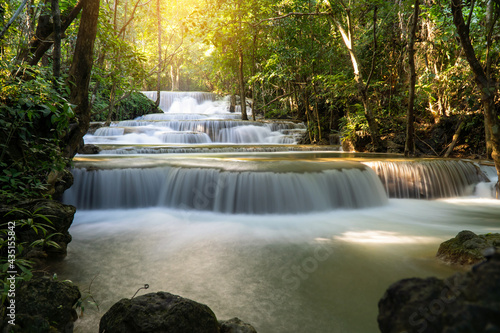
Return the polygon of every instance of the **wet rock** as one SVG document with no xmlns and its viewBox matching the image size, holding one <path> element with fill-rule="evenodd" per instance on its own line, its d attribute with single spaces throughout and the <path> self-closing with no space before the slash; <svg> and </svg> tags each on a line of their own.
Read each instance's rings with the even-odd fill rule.
<svg viewBox="0 0 500 333">
<path fill-rule="evenodd" d="M 2 332 L 17 333 L 55 333 L 60 332 L 65 333 L 69 333 L 73 332 L 74 321 L 78 318 L 75 310 L 73 307 L 81 296 L 80 292 L 76 286 L 69 282 L 60 282 L 47 277 L 36 277 L 27 282 L 22 282 L 16 287 L 15 304 L 15 326 L 9 324 L 10 317 L 9 316 L 10 311 L 7 307 L 7 305 L 3 305 L 1 310 L 6 312 L 7 316 L 0 318 L 0 327 Z"/>
<path fill-rule="evenodd" d="M 12 206 L 0 205 L 0 224 L 5 224 L 11 221 L 16 221 L 15 231 L 16 233 L 16 242 L 20 244 L 23 243 L 31 244 L 36 241 L 42 240 L 46 237 L 43 231 L 39 227 L 33 228 L 33 224 L 43 225 L 47 231 L 47 235 L 57 234 L 49 239 L 58 244 L 58 248 L 45 244 L 41 243 L 33 248 L 29 247 L 25 247 L 25 249 L 30 249 L 31 253 L 17 253 L 21 256 L 27 256 L 37 262 L 46 259 L 56 259 L 65 257 L 67 250 L 67 245 L 72 239 L 68 231 L 72 223 L 74 215 L 76 211 L 75 207 L 52 200 L 40 199 L 20 202 Z M 5 251 L 6 247 L 1 250 Z M 2 252 L 3 255 L 7 254 Z"/>
<path fill-rule="evenodd" d="M 378 325 L 382 333 L 395 332 L 441 332 L 445 333 L 474 332 L 500 332 L 500 252 L 496 251 L 488 255 L 488 260 L 473 267 L 471 271 L 466 273 L 458 273 L 443 280 L 432 278 L 423 279 L 417 278 L 405 279 L 397 282 L 390 286 L 379 303 Z M 464 238 L 473 239 L 470 234 L 463 234 Z"/>
<path fill-rule="evenodd" d="M 181 333 L 219 333 L 219 326 L 215 315 L 208 306 L 196 302 L 182 297 L 165 292 L 158 292 L 144 295 L 131 299 L 122 299 L 111 307 L 101 319 L 100 323 L 99 332 L 104 333 L 145 333 L 158 332 Z"/>
<path fill-rule="evenodd" d="M 220 328 L 220 332 L 223 333 L 257 333 L 257 332 L 253 326 L 240 320 L 240 319 L 236 317 L 225 321 L 219 321 Z"/>
<path fill-rule="evenodd" d="M 441 244 L 436 255 L 440 259 L 447 263 L 462 265 L 470 265 L 478 263 L 484 260 L 484 251 L 491 247 L 500 247 L 500 234 L 496 233 L 492 233 L 483 235 L 477 235 L 471 231 L 465 230 L 460 232 L 457 236 Z"/>
<path fill-rule="evenodd" d="M 81 154 L 100 154 L 98 153 L 102 150 L 97 146 L 92 144 L 86 144 L 81 148 L 79 149 L 78 153 Z"/>
</svg>

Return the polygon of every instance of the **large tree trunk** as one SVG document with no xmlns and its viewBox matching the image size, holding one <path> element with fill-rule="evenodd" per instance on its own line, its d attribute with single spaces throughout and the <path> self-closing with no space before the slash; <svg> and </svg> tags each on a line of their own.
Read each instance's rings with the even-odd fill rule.
<svg viewBox="0 0 500 333">
<path fill-rule="evenodd" d="M 33 66 L 37 65 L 40 60 L 47 51 L 49 50 L 53 43 L 54 38 L 53 25 L 49 21 L 45 21 L 45 17 L 41 16 L 39 20 L 35 37 L 30 41 L 29 45 L 25 51 L 20 53 L 16 59 L 16 63 L 20 63 L 27 62 Z M 85 0 L 79 0 L 77 4 L 68 13 L 64 15 L 64 18 L 61 23 L 61 34 L 64 32 L 79 14 L 83 7 Z"/>
<path fill-rule="evenodd" d="M 71 123 L 69 131 L 66 138 L 65 156 L 71 158 L 76 154 L 84 136 L 89 128 L 91 111 L 89 101 L 88 91 L 93 61 L 93 55 L 94 43 L 97 31 L 97 26 L 100 0 L 85 0 L 79 27 L 73 61 L 69 73 L 68 84 L 70 88 L 70 102 L 76 106 L 74 122 Z"/>
<path fill-rule="evenodd" d="M 464 21 L 462 11 L 462 0 L 451 0 L 451 10 L 453 15 L 453 19 L 464 53 L 475 76 L 475 80 L 481 93 L 481 99 L 485 120 L 485 125 L 490 131 L 490 136 L 486 138 L 488 144 L 492 150 L 492 158 L 495 163 L 497 174 L 500 179 L 500 123 L 495 105 L 495 98 L 498 92 L 494 78 L 485 72 L 482 65 L 477 58 L 469 36 L 469 28 Z M 497 189 L 498 191 L 498 182 Z"/>
<path fill-rule="evenodd" d="M 54 42 L 52 55 L 53 61 L 53 74 L 55 78 L 59 78 L 61 74 L 61 21 L 59 4 L 59 0 L 52 0 L 51 2 L 52 20 L 53 18 Z"/>
<path fill-rule="evenodd" d="M 410 33 L 408 46 L 409 60 L 410 73 L 409 92 L 409 97 L 407 113 L 406 126 L 406 137 L 404 155 L 408 157 L 409 156 L 415 156 L 415 147 L 414 110 L 415 90 L 416 78 L 415 61 L 414 57 L 415 53 L 415 48 L 414 50 L 416 32 L 418 23 L 419 9 L 419 0 L 415 0 L 414 7 L 414 11 L 412 20 Z"/>
</svg>

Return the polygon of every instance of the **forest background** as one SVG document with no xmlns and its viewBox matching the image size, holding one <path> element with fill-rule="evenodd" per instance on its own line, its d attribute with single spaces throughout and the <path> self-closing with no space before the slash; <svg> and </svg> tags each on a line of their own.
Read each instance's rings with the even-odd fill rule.
<svg viewBox="0 0 500 333">
<path fill-rule="evenodd" d="M 137 116 L 155 109 L 139 92 L 145 90 L 210 91 L 220 95 L 241 96 L 243 119 L 247 118 L 244 106 L 251 105 L 253 117 L 288 118 L 304 121 L 309 129 L 304 142 L 318 144 L 342 142 L 347 149 L 404 153 L 408 156 L 420 155 L 499 159 L 500 138 L 498 106 L 499 25 L 500 5 L 498 0 L 477 1 L 325 0 L 245 0 L 79 0 L 0 0 L 0 109 L 0 167 L 1 195 L 5 201 L 47 193 L 56 195 L 56 182 L 63 177 L 65 167 L 77 151 L 90 121 L 110 121 Z"/>
</svg>

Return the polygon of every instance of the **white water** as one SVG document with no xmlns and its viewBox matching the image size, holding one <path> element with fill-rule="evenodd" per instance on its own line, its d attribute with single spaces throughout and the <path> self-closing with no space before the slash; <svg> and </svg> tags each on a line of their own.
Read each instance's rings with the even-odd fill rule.
<svg viewBox="0 0 500 333">
<path fill-rule="evenodd" d="M 131 208 L 159 206 L 186 209 L 206 210 L 225 213 L 245 213 L 256 214 L 275 213 L 280 214 L 331 210 L 337 208 L 357 208 L 384 205 L 387 200 L 385 192 L 376 174 L 370 168 L 360 169 L 358 165 L 346 168 L 326 170 L 319 172 L 304 172 L 226 171 L 208 168 L 163 167 L 143 169 L 117 169 L 88 171 L 84 169 L 77 169 L 73 171 L 75 182 L 72 188 L 65 193 L 65 202 L 81 209 Z"/>
<path fill-rule="evenodd" d="M 451 275 L 455 270 L 436 261 L 434 256 L 440 242 L 455 236 L 460 230 L 468 229 L 477 233 L 500 232 L 500 203 L 493 199 L 464 198 L 434 201 L 403 199 L 391 199 L 388 206 L 357 210 L 340 210 L 315 214 L 273 215 L 231 215 L 161 208 L 93 211 L 79 211 L 70 232 L 73 236 L 68 256 L 58 268 L 60 278 L 73 280 L 85 291 L 91 283 L 91 293 L 100 304 L 100 312 L 87 303 L 84 318 L 77 321 L 75 332 L 96 332 L 99 318 L 112 304 L 125 297 L 129 298 L 146 282 L 151 289 L 139 293 L 166 291 L 196 300 L 210 306 L 220 320 L 236 316 L 253 324 L 259 333 L 304 332 L 326 333 L 377 332 L 377 303 L 389 285 L 401 278 Z"/>
<path fill-rule="evenodd" d="M 212 142 L 224 135 L 236 142 L 246 127 L 258 127 L 255 135 L 267 130 L 264 141 L 295 129 L 289 123 L 235 125 L 228 119 L 214 120 L 220 109 L 203 112 L 193 120 L 190 106 L 182 115 L 165 113 L 157 119 L 142 119 L 110 128 L 111 133 L 93 137 L 96 143 L 122 143 L 124 147 L 107 151 L 116 153 L 128 149 L 135 154 L 154 151 L 161 154 L 119 156 L 115 155 L 83 156 L 76 161 L 74 188 L 67 193 L 66 200 L 94 210 L 78 210 L 70 230 L 73 240 L 68 247 L 68 256 L 55 267 L 60 279 L 72 279 L 80 288 L 86 301 L 90 293 L 100 305 L 98 310 L 90 304 L 85 304 L 85 316 L 76 322 L 75 332 L 97 332 L 100 317 L 121 298 L 129 298 L 144 284 L 149 284 L 151 289 L 139 293 L 167 291 L 207 304 L 220 319 L 238 317 L 253 324 L 259 333 L 366 333 L 377 332 L 377 303 L 390 284 L 402 278 L 435 276 L 446 277 L 459 270 L 439 263 L 434 257 L 439 244 L 465 229 L 478 233 L 500 232 L 500 201 L 492 199 L 491 186 L 496 181 L 492 167 L 482 165 L 481 169 L 493 182 L 477 184 L 481 179 L 475 164 L 452 161 L 413 161 L 409 163 L 382 155 L 360 155 L 317 152 L 260 154 L 214 154 L 220 147 L 207 145 L 212 154 L 200 155 L 163 155 L 162 135 L 197 132 L 207 135 Z M 382 186 L 390 192 L 421 198 L 448 197 L 440 200 L 387 199 Z M 205 149 L 199 145 L 175 147 L 181 151 Z M 373 176 L 360 162 L 373 167 L 382 181 Z M 189 122 L 198 124 L 198 130 L 181 125 Z M 136 143 L 149 143 L 159 146 L 139 147 Z M 253 149 L 241 145 L 238 151 Z M 178 127 L 165 125 L 177 121 Z M 282 144 L 279 150 L 292 149 Z"/>
<path fill-rule="evenodd" d="M 160 106 L 165 113 L 146 115 L 133 120 L 123 121 L 114 124 L 110 127 L 99 128 L 92 134 L 87 134 L 84 138 L 85 143 L 90 144 L 191 144 L 216 143 L 247 144 L 296 144 L 306 129 L 303 124 L 286 121 L 274 122 L 252 121 L 241 121 L 241 113 L 229 113 L 229 105 L 227 100 L 217 100 L 214 94 L 206 93 L 192 93 L 184 92 L 180 93 L 162 92 Z M 152 100 L 156 99 L 156 92 L 144 92 L 144 94 Z"/>
</svg>

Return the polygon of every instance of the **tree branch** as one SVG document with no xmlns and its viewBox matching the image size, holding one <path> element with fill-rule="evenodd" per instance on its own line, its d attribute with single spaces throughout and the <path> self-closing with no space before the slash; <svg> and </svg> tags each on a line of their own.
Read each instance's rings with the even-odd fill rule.
<svg viewBox="0 0 500 333">
<path fill-rule="evenodd" d="M 292 13 L 287 13 L 287 14 L 275 17 L 264 19 L 254 24 L 253 26 L 255 26 L 259 25 L 264 22 L 269 21 L 274 21 L 284 19 L 288 17 L 295 16 L 326 16 L 330 14 L 327 12 L 304 13 L 300 12 L 290 12 Z"/>
</svg>

